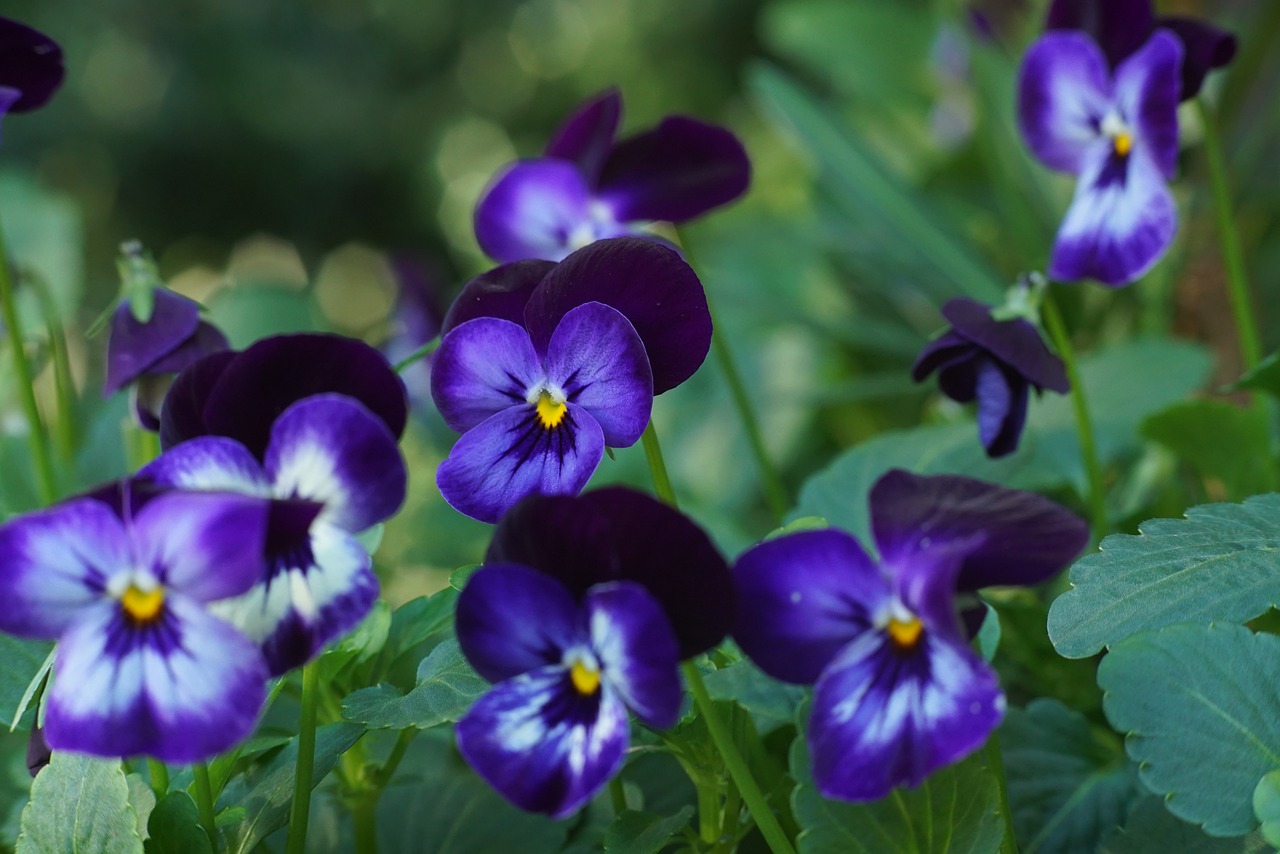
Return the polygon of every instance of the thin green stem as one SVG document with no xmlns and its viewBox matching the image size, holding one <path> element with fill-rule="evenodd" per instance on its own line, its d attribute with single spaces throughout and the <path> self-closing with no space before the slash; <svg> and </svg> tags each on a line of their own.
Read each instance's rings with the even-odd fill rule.
<svg viewBox="0 0 1280 854">
<path fill-rule="evenodd" d="M 313 777 L 319 683 L 319 672 L 317 663 L 313 661 L 303 667 L 300 724 L 295 779 L 294 795 L 291 807 L 286 854 L 303 854 L 305 849 Z"/>
<path fill-rule="evenodd" d="M 379 792 L 389 784 L 396 770 L 403 759 L 411 742 L 420 730 L 411 727 L 400 731 L 398 739 L 381 768 L 377 772 L 375 778 Z"/>
<path fill-rule="evenodd" d="M 615 815 L 621 815 L 627 808 L 626 798 L 624 784 L 620 775 L 615 775 L 609 782 L 609 791 L 611 802 Z"/>
<path fill-rule="evenodd" d="M 400 373 L 420 360 L 435 352 L 439 347 L 441 340 L 440 336 L 436 336 L 409 355 L 395 364 L 394 369 L 397 373 Z"/>
<path fill-rule="evenodd" d="M 192 766 L 196 801 L 200 823 L 209 837 L 212 846 L 212 850 L 216 852 L 219 848 L 215 814 L 215 809 L 209 772 L 207 764 L 202 762 Z"/>
<path fill-rule="evenodd" d="M 54 321 L 49 320 L 47 327 L 54 373 L 57 413 L 54 436 L 59 455 L 64 462 L 70 462 L 73 458 L 77 439 L 76 432 L 75 393 L 64 332 Z"/>
<path fill-rule="evenodd" d="M 1238 336 L 1243 366 L 1247 372 L 1257 365 L 1262 356 L 1260 340 L 1244 259 L 1242 244 L 1234 218 L 1224 157 L 1215 122 L 1203 99 L 1196 99 L 1203 127 L 1205 153 L 1208 165 L 1223 258 L 1227 274 L 1228 292 Z"/>
<path fill-rule="evenodd" d="M 697 794 L 699 834 L 700 839 L 708 845 L 714 845 L 718 840 L 720 836 L 718 816 L 720 809 L 720 803 L 715 778 L 704 774 L 693 780 Z"/>
<path fill-rule="evenodd" d="M 366 787 L 356 795 L 351 805 L 353 819 L 355 851 L 359 854 L 377 854 L 377 807 L 382 791 L 389 784 L 418 730 L 411 727 L 402 730 L 382 766 L 364 775 Z M 353 784 L 359 781 L 348 780 Z"/>
<path fill-rule="evenodd" d="M 651 419 L 642 436 L 642 443 L 650 470 L 656 494 L 664 502 L 674 508 L 678 508 L 678 503 L 667 470 L 654 424 Z"/>
<path fill-rule="evenodd" d="M 1019 854 L 1012 818 L 1006 778 L 997 731 L 992 731 L 985 748 L 986 761 L 997 782 L 998 792 L 1005 830 L 1000 849 L 1001 854 Z"/>
<path fill-rule="evenodd" d="M 364 796 L 358 799 L 352 807 L 354 850 L 357 854 L 376 854 L 378 848 L 376 815 L 378 797 L 374 794 Z"/>
<path fill-rule="evenodd" d="M 162 761 L 148 757 L 147 762 L 151 783 L 151 787 L 158 801 L 168 793 L 169 785 L 169 775 L 167 766 Z"/>
</svg>

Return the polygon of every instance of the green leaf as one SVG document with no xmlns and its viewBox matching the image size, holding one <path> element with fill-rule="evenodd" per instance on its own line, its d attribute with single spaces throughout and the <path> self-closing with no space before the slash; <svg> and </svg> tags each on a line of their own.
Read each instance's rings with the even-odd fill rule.
<svg viewBox="0 0 1280 854">
<path fill-rule="evenodd" d="M 1054 700 L 1037 699 L 1024 710 L 1010 708 L 1000 735 L 1012 814 L 1021 852 L 1028 854 L 1069 854 L 1095 850 L 1104 834 L 1124 821 L 1129 805 L 1140 794 L 1135 774 L 1117 738 L 1108 731 L 1103 733 L 1093 728 L 1084 716 Z"/>
<path fill-rule="evenodd" d="M 10 732 L 22 726 L 24 730 L 29 728 L 29 721 L 24 723 L 23 718 L 36 694 L 53 664 L 55 651 L 51 643 L 14 638 L 7 635 L 0 635 L 0 704 L 0 708 L 7 708 L 10 692 L 27 671 L 30 665 L 29 655 L 42 649 L 46 650 L 44 659 L 30 676 L 10 719 Z"/>
<path fill-rule="evenodd" d="M 354 691 L 343 700 L 343 719 L 363 724 L 368 727 L 402 729 L 409 727 L 424 729 L 459 720 L 479 696 L 489 690 L 491 684 L 474 672 L 462 653 L 455 639 L 442 641 L 422 662 L 418 674 L 418 684 L 406 695 L 387 683 Z"/>
<path fill-rule="evenodd" d="M 604 838 L 604 851 L 608 854 L 658 854 L 672 837 L 686 827 L 694 813 L 693 806 L 686 806 L 674 815 L 664 816 L 627 809 L 609 826 Z"/>
<path fill-rule="evenodd" d="M 209 320 L 226 334 L 234 349 L 242 349 L 257 340 L 276 334 L 314 331 L 318 329 L 314 307 L 307 294 L 270 285 L 239 285 L 218 291 L 209 304 Z"/>
<path fill-rule="evenodd" d="M 143 852 L 143 844 L 138 831 L 136 814 L 129 802 L 129 787 L 120 761 L 100 759 L 66 751 L 54 751 L 49 764 L 32 783 L 30 801 L 22 811 L 21 832 L 15 847 L 16 854 L 126 854 Z"/>
<path fill-rule="evenodd" d="M 1170 814 L 1159 797 L 1149 796 L 1138 803 L 1131 812 L 1123 828 L 1117 828 L 1106 834 L 1098 850 L 1100 854 L 1205 854 L 1261 854 L 1272 851 L 1256 833 L 1245 837 L 1223 838 L 1210 837 L 1197 827 L 1182 821 Z"/>
<path fill-rule="evenodd" d="M 977 648 L 985 661 L 991 663 L 994 659 L 1000 643 L 1002 631 L 999 613 L 989 604 L 984 602 L 985 614 L 976 639 Z"/>
<path fill-rule="evenodd" d="M 1255 815 L 1261 824 L 1260 830 L 1263 836 L 1270 844 L 1280 846 L 1280 769 L 1264 775 L 1254 790 L 1252 802 Z"/>
<path fill-rule="evenodd" d="M 1237 389 L 1249 389 L 1264 392 L 1280 400 L 1280 351 L 1268 356 L 1236 382 L 1233 387 Z"/>
<path fill-rule="evenodd" d="M 795 533 L 816 530 L 823 530 L 829 527 L 827 520 L 819 516 L 803 516 L 793 519 L 782 526 L 773 530 L 764 537 L 765 542 Z"/>
<path fill-rule="evenodd" d="M 1142 426 L 1142 434 L 1166 447 L 1192 467 L 1202 479 L 1217 480 L 1227 489 L 1226 497 L 1237 498 L 1273 490 L 1276 484 L 1274 466 L 1270 464 L 1270 439 L 1267 414 L 1259 407 L 1246 408 L 1218 401 L 1200 399 L 1179 403 L 1147 419 Z"/>
<path fill-rule="evenodd" d="M 1280 574 L 1276 570 L 1280 547 L 1280 493 L 1253 497 L 1241 504 L 1210 504 L 1189 509 L 1183 520 L 1151 520 L 1140 525 L 1140 535 L 1110 535 L 1102 541 L 1099 552 L 1082 558 L 1070 570 L 1073 588 L 1057 598 L 1050 608 L 1047 628 L 1056 650 L 1065 657 L 1086 657 L 1135 633 L 1179 622 L 1243 622 L 1258 616 L 1280 601 Z"/>
<path fill-rule="evenodd" d="M 763 734 L 794 722 L 797 708 L 805 695 L 805 689 L 801 686 L 783 683 L 765 674 L 749 660 L 743 659 L 726 667 L 705 673 L 704 682 L 712 699 L 738 702 L 750 715 L 757 730 Z"/>
<path fill-rule="evenodd" d="M 211 854 L 212 849 L 208 835 L 199 823 L 197 808 L 190 796 L 184 791 L 173 791 L 160 800 L 152 811 L 148 824 L 149 837 L 145 844 L 145 854 Z"/>
<path fill-rule="evenodd" d="M 1139 765 L 1142 782 L 1153 792 L 1164 796 L 1168 809 L 1182 819 L 1203 825 L 1207 833 L 1217 836 L 1242 835 L 1258 827 L 1251 801 L 1258 779 L 1280 766 L 1280 699 L 1273 687 L 1280 684 L 1280 637 L 1254 633 L 1242 626 L 1184 624 L 1130 636 L 1116 645 L 1099 666 L 1098 681 L 1104 692 L 1104 709 L 1112 726 L 1127 734 L 1126 750 Z"/>
</svg>

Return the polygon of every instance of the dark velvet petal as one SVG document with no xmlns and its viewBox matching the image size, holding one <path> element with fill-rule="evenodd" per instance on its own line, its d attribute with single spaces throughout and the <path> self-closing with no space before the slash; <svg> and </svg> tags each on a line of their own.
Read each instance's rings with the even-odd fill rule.
<svg viewBox="0 0 1280 854">
<path fill-rule="evenodd" d="M 228 350 L 230 346 L 226 336 L 212 324 L 202 320 L 198 324 L 194 333 L 177 347 L 151 365 L 147 372 L 151 374 L 177 374 L 207 355 Z"/>
<path fill-rule="evenodd" d="M 877 547 L 886 566 L 909 561 L 916 552 L 953 542 L 968 542 L 970 550 L 963 560 L 957 589 L 968 591 L 990 586 L 1039 584 L 1065 567 L 1087 545 L 1088 529 L 1083 520 L 1049 500 L 1033 493 L 1008 489 L 969 478 L 948 475 L 921 476 L 893 469 L 874 484 L 869 497 L 872 525 Z"/>
<path fill-rule="evenodd" d="M 595 238 L 591 194 L 584 177 L 575 164 L 564 160 L 542 158 L 515 162 L 500 173 L 481 196 L 474 213 L 474 225 L 477 241 L 484 252 L 503 264 L 536 257 L 557 262 L 578 246 Z"/>
<path fill-rule="evenodd" d="M 911 369 L 911 375 L 914 381 L 919 382 L 923 380 L 930 374 L 945 365 L 970 354 L 973 348 L 971 341 L 953 330 L 947 330 L 944 334 L 929 342 L 917 357 Z"/>
<path fill-rule="evenodd" d="M 8 112 L 19 113 L 36 109 L 44 105 L 52 96 L 64 79 L 62 49 L 50 38 L 27 26 L 11 19 L 0 17 L 0 88 L 14 90 L 20 94 L 8 107 Z"/>
<path fill-rule="evenodd" d="M 678 671 L 678 648 L 670 625 L 660 604 L 640 585 L 633 582 L 614 582 L 593 587 L 588 591 L 585 603 L 592 648 L 600 664 L 602 677 L 619 695 L 640 720 L 652 727 L 666 728 L 674 725 L 678 719 L 683 692 Z"/>
<path fill-rule="evenodd" d="M 1184 48 L 1184 61 L 1182 66 L 1180 99 L 1186 101 L 1197 95 L 1209 71 L 1226 66 L 1234 59 L 1237 49 L 1237 41 L 1234 35 L 1202 20 L 1180 17 L 1164 17 L 1157 20 L 1157 26 L 1172 31 L 1182 43 Z"/>
<path fill-rule="evenodd" d="M 1137 50 L 1148 38 L 1155 26 L 1151 0 L 1053 0 L 1048 13 L 1045 29 L 1050 30 L 1081 30 L 1099 44 L 1109 63 L 1113 67 Z"/>
<path fill-rule="evenodd" d="M 1035 385 L 1065 394 L 1071 390 L 1063 362 L 1049 350 L 1037 328 L 1024 319 L 994 320 L 988 306 L 969 298 L 954 298 L 942 307 L 942 314 L 953 327 L 955 333 L 976 344 Z"/>
<path fill-rule="evenodd" d="M 619 221 L 665 220 L 675 222 L 685 221 L 736 199 L 746 191 L 750 181 L 750 162 L 740 140 L 727 129 L 682 116 L 665 118 L 655 129 L 625 139 L 616 145 L 602 169 L 596 194 L 612 211 Z"/>
<path fill-rule="evenodd" d="M 938 379 L 939 388 L 945 396 L 959 403 L 968 403 L 975 399 L 977 392 L 977 381 L 980 369 L 992 360 L 982 350 L 971 345 L 970 353 L 960 355 L 940 367 Z"/>
<path fill-rule="evenodd" d="M 712 325 L 704 291 L 694 271 L 678 253 L 655 242 L 639 238 L 620 238 L 598 241 L 572 254 L 547 274 L 526 305 L 525 323 L 539 352 L 545 352 L 547 344 L 565 314 L 577 306 L 594 301 L 613 307 L 630 320 L 645 347 L 653 370 L 654 394 L 659 394 L 683 383 L 702 365 L 710 346 Z"/>
<path fill-rule="evenodd" d="M 1043 36 L 1030 46 L 1021 64 L 1018 83 L 1018 129 L 1031 152 L 1049 168 L 1073 174 L 1079 174 L 1090 144 L 1102 138 L 1100 124 L 1111 108 L 1111 86 L 1105 61 L 1096 44 L 1086 36 L 1075 32 L 1053 32 Z"/>
<path fill-rule="evenodd" d="M 436 353 L 431 376 L 432 398 L 445 423 L 458 432 L 466 432 L 491 417 L 512 407 L 527 405 L 530 391 L 537 389 L 545 379 L 545 371 L 524 327 L 501 318 L 479 317 L 448 331 Z"/>
<path fill-rule="evenodd" d="M 239 354 L 229 351 L 223 351 L 202 358 L 180 373 L 168 390 L 161 409 L 160 422 L 160 436 L 162 448 L 169 449 L 182 442 L 195 438 L 208 435 L 211 431 L 205 421 L 204 410 L 206 402 L 212 390 L 226 369 Z"/>
<path fill-rule="evenodd" d="M 621 96 L 617 88 L 612 88 L 579 106 L 554 132 L 544 151 L 545 156 L 571 161 L 576 165 L 590 187 L 595 187 L 605 161 L 612 149 L 622 114 Z"/>
<path fill-rule="evenodd" d="M 469 281 L 464 287 L 448 310 L 441 326 L 441 334 L 444 335 L 468 320 L 484 317 L 504 319 L 523 326 L 526 306 L 530 296 L 543 279 L 557 264 L 551 261 L 532 259 L 501 265 Z"/>
<path fill-rule="evenodd" d="M 134 317 L 127 301 L 121 302 L 113 315 L 107 348 L 107 364 L 104 394 L 109 395 L 146 373 L 196 334 L 200 321 L 200 305 L 194 301 L 167 289 L 158 288 L 153 291 L 155 301 L 152 316 L 146 324 L 142 324 Z"/>
<path fill-rule="evenodd" d="M 1135 128 L 1133 145 L 1154 162 L 1166 179 L 1173 179 L 1176 170 L 1179 141 L 1179 130 L 1177 114 L 1183 49 L 1177 38 L 1166 30 L 1156 32 L 1140 50 L 1121 63 L 1116 69 L 1114 88 L 1115 103 L 1122 117 Z"/>
</svg>

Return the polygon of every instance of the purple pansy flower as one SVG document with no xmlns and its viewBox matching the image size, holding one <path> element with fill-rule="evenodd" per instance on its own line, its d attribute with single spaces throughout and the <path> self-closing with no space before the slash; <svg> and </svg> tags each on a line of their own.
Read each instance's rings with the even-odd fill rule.
<svg viewBox="0 0 1280 854">
<path fill-rule="evenodd" d="M 439 299 L 440 282 L 434 270 L 424 262 L 407 255 L 395 255 L 390 259 L 398 287 L 397 301 L 390 320 L 389 336 L 381 349 L 393 364 L 408 358 L 439 335 L 444 315 Z M 412 406 L 417 407 L 428 405 L 430 398 L 430 366 L 433 355 L 426 355 L 399 372 L 406 386 Z"/>
<path fill-rule="evenodd" d="M 877 800 L 898 786 L 917 785 L 932 772 L 978 749 L 1001 720 L 1006 703 L 994 672 L 970 647 L 956 611 L 956 593 L 986 586 L 1039 583 L 1061 569 L 1086 545 L 1088 533 L 1083 521 L 1042 497 L 955 476 L 920 477 L 895 469 L 879 479 L 869 497 L 878 564 L 849 534 L 833 529 L 788 534 L 748 549 L 734 568 L 740 602 L 734 638 L 765 672 L 787 682 L 816 683 L 807 735 L 816 787 L 827 797 L 854 801 Z"/>
<path fill-rule="evenodd" d="M 997 458 L 1015 451 L 1026 420 L 1030 387 L 1040 393 L 1046 388 L 1065 394 L 1071 389 L 1062 360 L 1049 351 L 1036 327 L 1022 317 L 1000 320 L 993 318 L 991 308 L 969 298 L 955 298 L 943 305 L 942 314 L 953 328 L 928 344 L 917 358 L 912 370 L 912 378 L 918 383 L 937 370 L 939 387 L 946 396 L 962 404 L 977 400 L 980 439 L 989 456 Z"/>
<path fill-rule="evenodd" d="M 750 177 L 750 165 L 741 143 L 726 129 L 681 116 L 667 117 L 655 129 L 615 142 L 622 111 L 621 96 L 612 89 L 581 106 L 556 131 L 541 158 L 519 161 L 502 171 L 484 193 L 475 211 L 475 231 L 482 250 L 501 263 L 536 258 L 557 261 L 598 239 L 644 233 L 642 227 L 652 221 L 684 222 L 745 193 Z"/>
<path fill-rule="evenodd" d="M 1054 0 L 1049 9 L 1045 26 L 1046 30 L 1080 30 L 1091 36 L 1098 44 L 1113 69 L 1142 46 L 1157 29 L 1168 29 L 1181 41 L 1184 49 L 1184 60 L 1181 72 L 1180 100 L 1187 100 L 1197 95 L 1209 70 L 1227 66 L 1234 58 L 1238 43 L 1233 35 L 1201 20 L 1174 16 L 1155 17 L 1150 0 Z"/>
<path fill-rule="evenodd" d="M 52 96 L 63 81 L 64 73 L 61 48 L 48 37 L 25 25 L 0 16 L 0 118 L 10 112 L 17 113 L 30 111 L 43 106 Z"/>
<path fill-rule="evenodd" d="M 1031 151 L 1050 168 L 1077 175 L 1076 194 L 1055 238 L 1049 273 L 1056 280 L 1075 280 L 1091 277 L 1111 286 L 1124 285 L 1143 275 L 1169 247 L 1177 227 L 1176 205 L 1166 182 L 1174 175 L 1178 151 L 1177 109 L 1183 49 L 1180 41 L 1169 32 L 1161 29 L 1110 73 L 1103 53 L 1089 37 L 1079 32 L 1050 32 L 1034 42 L 1023 61 L 1019 83 L 1019 127 Z"/>
<path fill-rule="evenodd" d="M 0 527 L 0 581 L 6 592 L 7 606 L 0 614 L 0 629 L 15 635 L 59 640 L 44 722 L 44 736 L 50 747 L 107 756 L 150 755 L 174 764 L 202 761 L 233 746 L 252 731 L 264 702 L 267 669 L 258 648 L 236 628 L 209 612 L 214 603 L 243 593 L 260 579 L 267 514 L 266 502 L 236 495 L 173 493 L 156 498 L 123 519 L 107 504 L 86 497 L 14 519 Z"/>
</svg>

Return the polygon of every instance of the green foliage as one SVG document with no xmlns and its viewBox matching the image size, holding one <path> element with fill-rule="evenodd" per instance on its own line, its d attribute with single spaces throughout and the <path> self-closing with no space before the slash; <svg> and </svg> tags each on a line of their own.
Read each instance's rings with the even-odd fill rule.
<svg viewBox="0 0 1280 854">
<path fill-rule="evenodd" d="M 14 851 L 21 854 L 143 854 L 143 843 L 138 831 L 138 817 L 129 802 L 129 787 L 120 760 L 105 760 L 65 751 L 55 751 L 49 763 L 32 784 L 30 801 L 22 811 L 21 832 Z"/>
<path fill-rule="evenodd" d="M 343 700 L 343 714 L 345 719 L 373 728 L 403 729 L 409 727 L 424 729 L 459 720 L 477 698 L 489 689 L 489 683 L 473 671 L 454 639 L 441 642 L 421 663 L 416 686 L 406 694 L 386 683 L 355 691 Z"/>
<path fill-rule="evenodd" d="M 197 807 L 189 795 L 183 791 L 172 791 L 160 800 L 152 811 L 147 825 L 149 836 L 145 843 L 145 854 L 211 854 L 212 850 L 209 837 L 199 823 Z"/>
<path fill-rule="evenodd" d="M 704 682 L 713 700 L 734 701 L 749 713 L 757 730 L 763 734 L 794 721 L 797 709 L 806 693 L 804 687 L 781 682 L 765 674 L 748 659 L 743 659 L 726 667 L 705 673 Z"/>
<path fill-rule="evenodd" d="M 1208 400 L 1194 400 L 1180 403 L 1150 417 L 1141 427 L 1144 435 L 1168 448 L 1204 479 L 1218 481 L 1225 487 L 1228 497 L 1237 499 L 1275 489 L 1275 467 L 1267 462 L 1270 458 L 1270 437 L 1266 412 L 1258 407 L 1244 408 L 1223 402 Z"/>
<path fill-rule="evenodd" d="M 1140 801 L 1131 811 L 1123 828 L 1115 828 L 1105 836 L 1098 850 L 1099 854 L 1171 854 L 1176 851 L 1198 854 L 1261 854 L 1272 851 L 1257 834 L 1241 837 L 1217 838 L 1206 835 L 1201 829 L 1178 819 L 1165 808 L 1160 797 L 1149 796 Z"/>
<path fill-rule="evenodd" d="M 24 730 L 29 730 L 31 722 L 31 705 L 34 695 L 52 662 L 53 645 L 49 642 L 18 638 L 0 632 L 0 720 L 5 720 Z"/>
<path fill-rule="evenodd" d="M 673 815 L 665 816 L 632 810 L 622 812 L 610 826 L 604 837 L 604 851 L 608 854 L 658 854 L 672 837 L 687 826 L 694 813 L 693 806 L 686 806 Z"/>
<path fill-rule="evenodd" d="M 1263 776 L 1254 790 L 1252 802 L 1255 815 L 1261 824 L 1260 833 L 1270 844 L 1280 846 L 1280 770 L 1274 770 Z"/>
<path fill-rule="evenodd" d="M 1263 392 L 1274 398 L 1280 399 L 1280 351 L 1269 355 L 1237 381 L 1234 388 L 1250 389 Z"/>
</svg>

